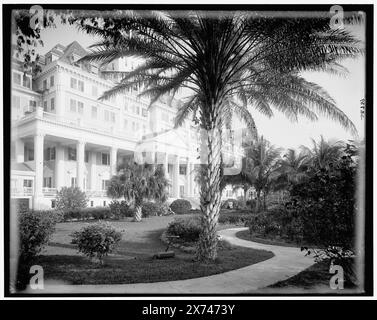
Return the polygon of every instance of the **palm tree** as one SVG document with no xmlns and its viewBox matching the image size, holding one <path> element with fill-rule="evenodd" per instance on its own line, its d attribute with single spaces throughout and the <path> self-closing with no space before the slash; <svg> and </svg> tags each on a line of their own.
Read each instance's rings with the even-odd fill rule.
<svg viewBox="0 0 377 320">
<path fill-rule="evenodd" d="M 244 174 L 256 190 L 257 201 L 256 212 L 260 211 L 261 208 L 266 209 L 266 199 L 279 175 L 278 173 L 281 149 L 272 145 L 262 136 L 255 141 L 247 151 L 246 158 L 246 166 Z M 263 193 L 263 199 L 261 198 Z"/>
<path fill-rule="evenodd" d="M 102 37 L 102 41 L 92 46 L 92 51 L 83 60 L 106 64 L 118 58 L 136 56 L 144 61 L 132 72 L 116 72 L 121 78 L 118 84 L 103 94 L 102 100 L 126 91 L 136 83 L 144 89 L 141 95 L 151 97 L 151 105 L 165 94 L 174 94 L 181 88 L 185 88 L 189 93 L 183 100 L 176 117 L 177 126 L 189 117 L 195 118 L 204 132 L 201 148 L 206 150 L 206 155 L 202 160 L 204 172 L 200 195 L 201 209 L 203 217 L 203 231 L 198 243 L 197 258 L 201 260 L 215 260 L 217 251 L 217 238 L 216 229 L 221 201 L 220 188 L 222 161 L 222 131 L 226 115 L 235 114 L 245 120 L 251 130 L 256 130 L 251 110 L 261 112 L 269 117 L 273 116 L 273 108 L 296 121 L 300 115 L 316 121 L 319 113 L 337 121 L 347 129 L 355 133 L 355 127 L 343 112 L 337 108 L 333 99 L 321 87 L 302 78 L 300 72 L 306 70 L 320 70 L 337 74 L 346 72 L 338 62 L 345 58 L 358 56 L 363 51 L 356 40 L 344 30 L 331 30 L 327 16 L 311 19 L 295 17 L 273 18 L 266 13 L 220 12 L 186 11 L 174 12 L 136 11 L 116 12 L 110 16 L 104 16 L 102 25 L 90 19 L 81 19 L 80 26 L 87 33 Z"/>
<path fill-rule="evenodd" d="M 113 176 L 110 181 L 110 184 L 107 190 L 108 195 L 114 198 L 119 198 L 123 196 L 127 201 L 131 201 L 133 204 L 135 213 L 134 220 L 138 222 L 142 220 L 142 207 L 145 200 L 154 199 L 152 200 L 164 201 L 166 200 L 168 181 L 165 177 L 164 172 L 160 166 L 154 167 L 146 164 L 142 165 L 130 162 L 120 168 L 117 175 Z"/>
<path fill-rule="evenodd" d="M 307 170 L 310 165 L 310 159 L 307 153 L 302 151 L 298 152 L 294 149 L 288 149 L 286 154 L 283 157 L 280 162 L 280 169 L 279 167 L 280 174 L 279 181 L 284 185 L 289 185 L 303 181 L 307 176 Z"/>
<path fill-rule="evenodd" d="M 340 158 L 343 153 L 344 144 L 340 141 L 333 142 L 325 140 L 322 135 L 320 139 L 317 143 L 313 138 L 312 140 L 313 146 L 311 149 L 302 145 L 302 150 L 306 153 L 310 160 L 310 165 L 316 170 L 324 169 L 328 169 L 331 164 L 337 162 Z"/>
</svg>

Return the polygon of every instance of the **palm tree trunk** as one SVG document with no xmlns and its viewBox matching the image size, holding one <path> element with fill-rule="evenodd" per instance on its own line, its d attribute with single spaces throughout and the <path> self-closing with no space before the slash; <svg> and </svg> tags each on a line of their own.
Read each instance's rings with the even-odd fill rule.
<svg viewBox="0 0 377 320">
<path fill-rule="evenodd" d="M 256 192 L 257 199 L 256 208 L 256 212 L 259 213 L 262 205 L 261 200 L 261 192 L 260 190 Z"/>
<path fill-rule="evenodd" d="M 142 220 L 142 206 L 138 204 L 136 206 L 135 204 L 134 220 L 134 221 L 139 222 Z"/>
<path fill-rule="evenodd" d="M 202 216 L 202 231 L 198 243 L 196 255 L 196 259 L 200 261 L 212 261 L 216 259 L 217 255 L 217 248 L 218 240 L 216 227 L 217 228 L 218 217 L 220 212 L 221 198 L 220 184 L 222 171 L 221 170 L 222 161 L 221 152 L 221 119 L 218 119 L 211 124 L 212 130 L 207 130 L 205 137 L 202 138 L 201 148 L 206 147 L 207 149 L 207 160 L 205 165 L 202 164 L 202 171 L 203 177 L 200 194 L 200 204 Z"/>
</svg>

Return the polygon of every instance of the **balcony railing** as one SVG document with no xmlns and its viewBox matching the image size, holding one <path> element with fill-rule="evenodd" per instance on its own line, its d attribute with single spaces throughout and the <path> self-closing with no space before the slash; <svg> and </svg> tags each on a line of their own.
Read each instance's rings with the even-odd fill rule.
<svg viewBox="0 0 377 320">
<path fill-rule="evenodd" d="M 97 191 L 87 190 L 89 191 L 85 191 L 86 195 L 86 196 L 91 197 L 107 197 L 107 193 L 106 190 L 101 190 Z"/>
<path fill-rule="evenodd" d="M 11 195 L 14 196 L 29 196 L 33 195 L 33 188 L 31 187 L 24 187 L 20 188 L 11 188 Z"/>
<path fill-rule="evenodd" d="M 42 191 L 44 195 L 56 195 L 57 191 L 57 189 L 55 188 L 46 187 L 42 188 Z"/>
</svg>

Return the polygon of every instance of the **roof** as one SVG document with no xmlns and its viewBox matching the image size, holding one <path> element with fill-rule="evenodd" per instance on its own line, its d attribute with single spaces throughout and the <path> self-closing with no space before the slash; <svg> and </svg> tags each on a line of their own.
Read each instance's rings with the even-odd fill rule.
<svg viewBox="0 0 377 320">
<path fill-rule="evenodd" d="M 21 171 L 34 172 L 31 167 L 24 163 L 20 163 L 12 162 L 11 167 L 12 170 Z"/>
</svg>

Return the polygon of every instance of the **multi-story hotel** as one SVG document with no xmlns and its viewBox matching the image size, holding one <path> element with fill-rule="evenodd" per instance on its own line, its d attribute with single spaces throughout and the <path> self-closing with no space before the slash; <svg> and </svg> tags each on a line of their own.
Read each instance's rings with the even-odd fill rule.
<svg viewBox="0 0 377 320">
<path fill-rule="evenodd" d="M 106 101 L 98 100 L 102 93 L 115 85 L 114 80 L 106 76 L 106 71 L 133 69 L 135 61 L 120 59 L 104 67 L 91 63 L 80 63 L 76 62 L 87 53 L 76 41 L 65 47 L 59 44 L 50 50 L 40 61 L 41 71 L 35 77 L 22 71 L 20 60 L 12 59 L 12 99 L 11 198 L 24 199 L 31 208 L 40 209 L 55 207 L 55 194 L 62 186 L 76 186 L 85 191 L 89 199 L 88 206 L 106 206 L 110 200 L 105 193 L 110 179 L 116 172 L 117 164 L 137 154 L 154 163 L 162 163 L 170 182 L 169 193 L 170 198 L 186 198 L 195 203 L 200 192 L 195 177 L 195 165 L 198 161 L 198 130 L 189 120 L 180 129 L 173 129 L 173 122 L 179 101 L 167 98 L 161 100 L 150 106 L 148 99 L 137 97 L 140 89 L 136 86 L 127 92 Z M 241 147 L 229 142 L 225 144 L 225 149 L 239 155 L 242 154 Z M 223 191 L 226 198 L 238 196 L 230 186 Z"/>
</svg>

